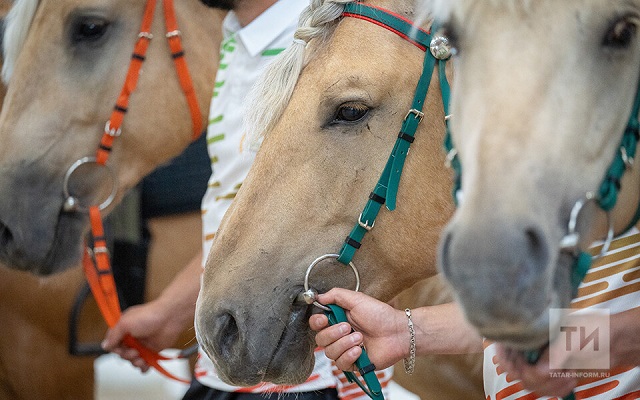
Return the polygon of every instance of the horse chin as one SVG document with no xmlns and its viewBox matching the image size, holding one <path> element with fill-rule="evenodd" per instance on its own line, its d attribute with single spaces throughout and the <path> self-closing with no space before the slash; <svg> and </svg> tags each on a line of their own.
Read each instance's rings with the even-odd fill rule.
<svg viewBox="0 0 640 400">
<path fill-rule="evenodd" d="M 480 329 L 480 334 L 489 340 L 500 343 L 506 347 L 519 350 L 526 350 L 539 349 L 549 342 L 549 323 L 548 312 L 544 312 L 539 318 L 529 324 L 520 326 L 518 325 L 494 327 L 493 326 Z"/>
<path fill-rule="evenodd" d="M 26 242 L 17 242 L 13 240 L 12 234 L 8 227 L 0 223 L 0 235 L 2 243 L 0 247 L 0 261 L 10 267 L 18 270 L 25 271 L 38 275 L 45 276 L 61 272 L 77 265 L 81 259 L 83 248 L 81 239 L 86 223 L 86 217 L 76 214 L 60 213 L 57 219 L 51 244 L 46 248 L 43 243 L 33 244 Z"/>
<path fill-rule="evenodd" d="M 253 386 L 265 382 L 283 385 L 299 384 L 305 382 L 312 372 L 314 364 L 314 335 L 308 326 L 309 306 L 293 306 L 288 317 L 283 324 L 279 323 L 266 331 L 258 321 L 254 326 L 249 320 L 232 323 L 238 332 L 219 331 L 216 327 L 208 331 L 202 328 L 206 326 L 214 326 L 199 301 L 195 324 L 197 338 L 204 351 L 214 363 L 221 379 L 230 384 L 240 386 Z"/>
<path fill-rule="evenodd" d="M 571 256 L 561 255 L 558 259 L 557 270 L 550 295 L 548 305 L 538 316 L 527 323 L 515 324 L 491 325 L 482 327 L 478 330 L 482 336 L 492 341 L 497 342 L 508 348 L 522 351 L 537 350 L 547 345 L 555 337 L 551 337 L 551 332 L 559 332 L 560 320 L 550 319 L 550 309 L 566 309 L 570 307 L 571 298 L 570 273 L 574 260 Z"/>
</svg>

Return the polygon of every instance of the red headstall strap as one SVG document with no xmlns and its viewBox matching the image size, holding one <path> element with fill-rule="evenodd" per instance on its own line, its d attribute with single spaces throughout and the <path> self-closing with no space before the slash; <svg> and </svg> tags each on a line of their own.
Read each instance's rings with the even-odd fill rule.
<svg viewBox="0 0 640 400">
<path fill-rule="evenodd" d="M 83 259 L 84 271 L 93 295 L 108 326 L 113 327 L 121 317 L 121 311 L 106 244 L 101 214 L 98 206 L 90 206 L 89 211 L 93 244 L 93 250 L 86 249 Z M 141 27 L 123 87 L 110 118 L 106 125 L 96 156 L 96 162 L 101 165 L 105 165 L 112 149 L 114 139 L 120 135 L 124 116 L 128 109 L 129 99 L 136 87 L 140 71 L 150 42 L 153 37 L 151 29 L 157 0 L 147 0 Z M 193 140 L 197 139 L 202 131 L 202 116 L 185 59 L 174 8 L 173 0 L 163 0 L 165 21 L 166 35 L 181 87 L 186 97 L 193 124 Z M 185 383 L 190 381 L 175 376 L 162 367 L 158 361 L 173 360 L 147 348 L 130 335 L 126 335 L 123 340 L 124 344 L 137 350 L 142 358 L 151 366 L 167 377 Z"/>
</svg>

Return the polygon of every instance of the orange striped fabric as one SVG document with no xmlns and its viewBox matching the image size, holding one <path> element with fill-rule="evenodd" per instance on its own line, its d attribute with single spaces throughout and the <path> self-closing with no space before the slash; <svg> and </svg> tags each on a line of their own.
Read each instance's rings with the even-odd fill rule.
<svg viewBox="0 0 640 400">
<path fill-rule="evenodd" d="M 634 229 L 624 236 L 614 240 L 608 252 L 594 263 L 579 289 L 578 294 L 572 304 L 572 308 L 581 309 L 587 308 L 607 309 L 613 314 L 635 308 L 640 306 L 640 233 Z M 640 398 L 640 368 L 622 367 L 609 370 L 600 376 L 581 379 L 575 393 L 577 399 L 598 399 L 604 400 L 621 399 L 628 400 Z M 510 400 L 557 399 L 552 397 L 540 397 L 526 390 L 519 381 L 513 381 L 497 362 L 495 344 L 485 340 L 484 375 L 486 400 Z M 598 254 L 602 246 L 594 246 L 591 250 L 593 254 Z"/>
</svg>

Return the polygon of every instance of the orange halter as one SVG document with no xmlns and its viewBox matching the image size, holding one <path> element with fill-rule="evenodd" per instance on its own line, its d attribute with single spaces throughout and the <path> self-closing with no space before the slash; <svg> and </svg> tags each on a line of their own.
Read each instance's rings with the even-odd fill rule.
<svg viewBox="0 0 640 400">
<path fill-rule="evenodd" d="M 103 317 L 111 329 L 120 319 L 121 311 L 108 253 L 101 214 L 101 210 L 109 205 L 104 204 L 89 206 L 93 249 L 87 248 L 83 258 L 84 271 L 94 297 Z M 117 100 L 109 121 L 105 124 L 105 129 L 95 159 L 87 158 L 80 162 L 94 162 L 102 167 L 106 164 L 116 137 L 120 136 L 122 123 L 127 110 L 130 96 L 135 90 L 142 65 L 152 37 L 151 28 L 157 0 L 147 0 L 140 31 L 133 53 L 128 72 L 120 95 Z M 173 0 L 163 0 L 166 35 L 181 87 L 186 97 L 192 119 L 194 140 L 198 138 L 203 129 L 200 109 L 186 62 L 176 18 Z M 175 376 L 162 367 L 158 362 L 173 359 L 163 356 L 156 352 L 147 348 L 132 336 L 126 335 L 123 340 L 124 344 L 137 350 L 144 360 L 165 376 L 181 382 L 189 383 L 189 381 Z M 72 173 L 72 168 L 68 174 Z"/>
</svg>

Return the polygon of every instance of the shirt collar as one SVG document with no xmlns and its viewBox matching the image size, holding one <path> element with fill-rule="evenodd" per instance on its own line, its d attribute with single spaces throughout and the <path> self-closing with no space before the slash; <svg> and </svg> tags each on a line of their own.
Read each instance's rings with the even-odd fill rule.
<svg viewBox="0 0 640 400">
<path fill-rule="evenodd" d="M 229 12 L 224 22 L 223 27 L 225 37 L 235 34 L 247 50 L 251 56 L 256 56 L 260 54 L 290 26 L 297 23 L 300 14 L 309 4 L 309 0 L 279 0 L 249 24 L 242 29 L 233 11 Z"/>
</svg>

